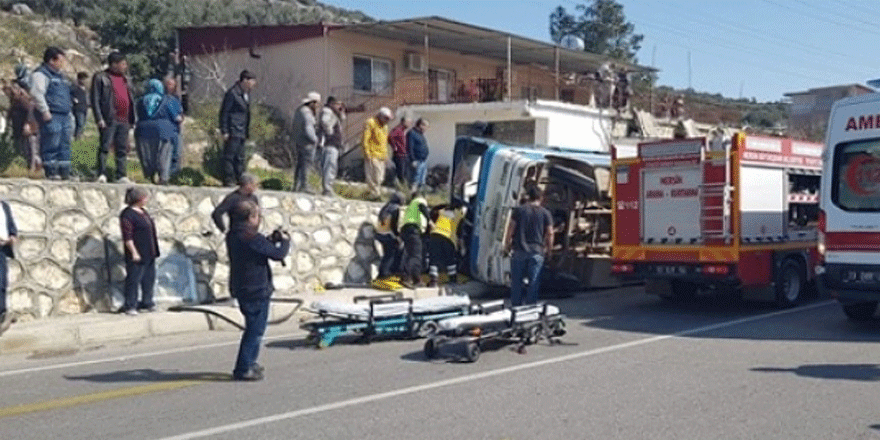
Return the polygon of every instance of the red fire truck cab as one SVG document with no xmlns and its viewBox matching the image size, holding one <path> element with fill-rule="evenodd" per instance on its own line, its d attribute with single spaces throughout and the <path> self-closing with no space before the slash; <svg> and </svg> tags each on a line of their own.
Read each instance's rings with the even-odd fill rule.
<svg viewBox="0 0 880 440">
<path fill-rule="evenodd" d="M 731 138 L 708 142 L 704 137 L 639 144 L 635 157 L 615 157 L 612 164 L 613 203 L 612 272 L 622 277 L 645 279 L 647 292 L 669 298 L 690 297 L 701 291 L 739 291 L 744 298 L 774 301 L 781 306 L 790 306 L 799 302 L 812 287 L 817 255 L 818 198 L 823 149 L 822 144 L 738 133 Z"/>
</svg>

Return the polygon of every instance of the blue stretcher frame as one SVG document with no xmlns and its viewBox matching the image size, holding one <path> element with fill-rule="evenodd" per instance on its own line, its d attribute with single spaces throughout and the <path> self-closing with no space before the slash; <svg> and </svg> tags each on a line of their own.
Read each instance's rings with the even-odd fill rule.
<svg viewBox="0 0 880 440">
<path fill-rule="evenodd" d="M 331 313 L 323 311 L 315 311 L 319 318 L 301 324 L 301 328 L 309 332 L 306 341 L 318 348 L 325 348 L 331 346 L 340 336 L 355 335 L 360 335 L 360 342 L 369 343 L 376 337 L 395 338 L 415 338 L 431 336 L 437 329 L 436 322 L 442 319 L 464 315 L 469 313 L 469 306 L 436 312 L 424 313 L 413 313 L 413 300 L 409 298 L 403 298 L 400 293 L 393 294 L 374 296 L 359 296 L 354 298 L 355 303 L 369 300 L 369 312 L 367 316 Z M 407 312 L 399 315 L 375 317 L 374 310 L 376 305 L 394 303 L 408 303 Z"/>
</svg>

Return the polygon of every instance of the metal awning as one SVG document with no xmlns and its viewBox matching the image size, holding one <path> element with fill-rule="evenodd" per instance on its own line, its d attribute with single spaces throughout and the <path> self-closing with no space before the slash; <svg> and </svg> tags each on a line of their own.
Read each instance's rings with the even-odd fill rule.
<svg viewBox="0 0 880 440">
<path fill-rule="evenodd" d="M 399 41 L 418 46 L 423 45 L 427 35 L 429 47 L 457 52 L 466 55 L 480 56 L 506 61 L 508 57 L 508 40 L 510 44 L 510 61 L 515 64 L 533 64 L 547 66 L 550 70 L 555 69 L 557 49 L 559 60 L 559 69 L 564 72 L 586 73 L 596 71 L 605 61 L 611 61 L 618 67 L 633 72 L 650 72 L 658 69 L 611 59 L 605 56 L 583 51 L 567 49 L 557 45 L 486 28 L 458 22 L 437 16 L 394 21 L 381 21 L 368 23 L 344 25 L 343 30 L 380 38 Z"/>
</svg>

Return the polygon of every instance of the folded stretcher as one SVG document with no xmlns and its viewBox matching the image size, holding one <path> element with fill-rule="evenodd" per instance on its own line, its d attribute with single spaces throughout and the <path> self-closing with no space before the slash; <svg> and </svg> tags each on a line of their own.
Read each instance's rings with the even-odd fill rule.
<svg viewBox="0 0 880 440">
<path fill-rule="evenodd" d="M 330 346 L 341 335 L 357 334 L 366 343 L 376 336 L 409 337 L 423 337 L 433 334 L 437 329 L 437 323 L 443 319 L 465 315 L 470 312 L 470 297 L 456 295 L 440 296 L 414 300 L 402 297 L 399 293 L 379 296 L 355 297 L 353 303 L 334 301 L 315 301 L 306 310 L 317 315 L 317 318 L 303 323 L 301 327 L 309 332 L 307 340 L 321 348 Z"/>
<path fill-rule="evenodd" d="M 447 318 L 438 322 L 438 331 L 429 337 L 424 346 L 424 355 L 430 359 L 437 357 L 443 347 L 449 345 L 463 348 L 463 359 L 473 363 L 480 357 L 482 343 L 489 340 L 508 340 L 518 344 L 517 352 L 525 353 L 525 346 L 536 343 L 543 339 L 552 344 L 557 342 L 556 338 L 565 334 L 563 315 L 557 307 L 549 304 L 540 304 L 505 308 L 502 301 L 475 306 L 471 315 Z"/>
</svg>

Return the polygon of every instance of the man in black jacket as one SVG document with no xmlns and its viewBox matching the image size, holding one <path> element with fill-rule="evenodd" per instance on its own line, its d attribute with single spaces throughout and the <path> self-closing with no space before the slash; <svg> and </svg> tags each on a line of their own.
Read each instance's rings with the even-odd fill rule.
<svg viewBox="0 0 880 440">
<path fill-rule="evenodd" d="M 273 233 L 271 240 L 257 231 L 260 219 L 259 207 L 251 202 L 243 201 L 232 212 L 232 227 L 226 237 L 226 242 L 230 265 L 230 274 L 229 283 L 231 296 L 237 299 L 239 308 L 246 322 L 233 375 L 234 379 L 248 381 L 263 380 L 263 369 L 257 362 L 262 337 L 266 329 L 270 297 L 274 289 L 269 259 L 280 261 L 288 254 L 290 247 L 290 238 L 285 234 Z"/>
<path fill-rule="evenodd" d="M 106 182 L 106 161 L 112 144 L 113 145 L 116 165 L 116 179 L 121 183 L 128 183 L 126 159 L 129 148 L 129 132 L 135 124 L 135 103 L 131 90 L 131 82 L 126 75 L 128 66 L 125 55 L 119 52 L 113 52 L 107 58 L 108 68 L 94 75 L 92 81 L 90 102 L 95 120 L 100 134 L 100 144 L 98 152 L 98 182 Z"/>
<path fill-rule="evenodd" d="M 222 170 L 224 186 L 231 186 L 239 180 L 245 169 L 244 154 L 244 145 L 249 135 L 250 113 L 250 93 L 256 85 L 256 77 L 250 72 L 245 70 L 240 73 L 240 79 L 225 94 L 221 106 L 219 118 L 219 128 L 224 144 L 222 156 Z"/>
</svg>

